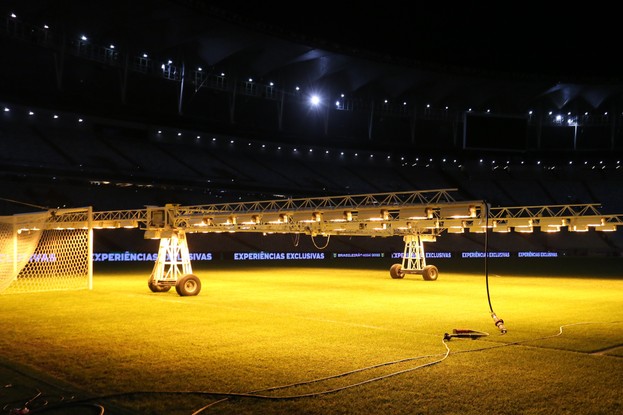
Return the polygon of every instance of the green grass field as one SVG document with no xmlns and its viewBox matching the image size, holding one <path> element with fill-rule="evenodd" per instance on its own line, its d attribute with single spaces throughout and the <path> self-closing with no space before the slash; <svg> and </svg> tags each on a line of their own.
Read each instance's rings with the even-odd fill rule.
<svg viewBox="0 0 623 415">
<path fill-rule="evenodd" d="M 517 414 L 623 414 L 623 276 L 578 275 L 578 271 L 560 275 L 545 271 L 523 276 L 491 269 L 488 281 L 492 307 L 509 330 L 502 336 L 490 316 L 484 273 L 440 270 L 439 280 L 425 281 L 415 274 L 393 281 L 386 266 L 325 268 L 279 266 L 194 268 L 203 285 L 197 297 L 179 297 L 174 289 L 166 293 L 152 293 L 146 285 L 151 266 L 138 270 L 96 269 L 93 290 L 0 296 L 2 329 L 0 340 L 0 414 L 9 414 L 12 408 L 30 407 L 30 413 L 69 414 Z M 444 341 L 444 335 L 459 327 L 489 333 L 478 340 L 454 338 Z"/>
</svg>

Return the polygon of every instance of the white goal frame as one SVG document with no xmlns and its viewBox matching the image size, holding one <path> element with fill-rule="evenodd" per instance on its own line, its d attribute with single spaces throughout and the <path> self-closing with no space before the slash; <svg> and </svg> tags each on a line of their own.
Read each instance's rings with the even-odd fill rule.
<svg viewBox="0 0 623 415">
<path fill-rule="evenodd" d="M 0 294 L 41 292 L 65 290 L 93 289 L 93 228 L 92 224 L 93 214 L 91 207 L 69 209 L 56 209 L 42 212 L 0 217 Z"/>
</svg>

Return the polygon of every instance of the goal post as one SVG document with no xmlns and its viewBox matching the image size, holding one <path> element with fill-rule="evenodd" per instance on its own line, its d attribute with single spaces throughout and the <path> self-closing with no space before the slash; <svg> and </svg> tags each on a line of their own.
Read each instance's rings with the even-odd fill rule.
<svg viewBox="0 0 623 415">
<path fill-rule="evenodd" d="M 67 290 L 92 289 L 93 271 L 92 257 L 93 245 L 92 208 L 60 209 L 42 212 L 0 217 L 0 294 L 15 293 L 24 293 Z"/>
</svg>

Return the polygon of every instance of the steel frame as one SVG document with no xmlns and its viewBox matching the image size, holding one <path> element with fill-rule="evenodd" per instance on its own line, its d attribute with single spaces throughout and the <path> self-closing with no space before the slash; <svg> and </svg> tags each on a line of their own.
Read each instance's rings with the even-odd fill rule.
<svg viewBox="0 0 623 415">
<path fill-rule="evenodd" d="M 622 215 L 615 214 L 605 215 L 598 211 L 599 204 L 573 204 L 540 206 L 490 207 L 482 200 L 457 200 L 450 194 L 458 189 L 435 189 L 397 192 L 242 202 L 187 206 L 168 204 L 163 207 L 149 207 L 145 209 L 91 212 L 85 216 L 82 210 L 63 210 L 62 216 L 52 209 L 48 214 L 47 227 L 87 226 L 92 229 L 105 228 L 138 228 L 145 231 L 145 239 L 160 239 L 159 253 L 149 283 L 170 287 L 183 276 L 193 274 L 186 237 L 187 233 L 249 232 L 254 233 L 287 233 L 328 236 L 333 235 L 380 237 L 403 236 L 405 247 L 399 271 L 394 270 L 399 277 L 412 273 L 427 275 L 428 269 L 425 258 L 424 242 L 433 241 L 452 226 L 478 233 L 498 227 L 512 228 L 520 220 L 529 221 L 530 231 L 534 226 L 545 230 L 555 218 L 557 225 L 553 228 L 568 226 L 579 221 L 598 230 L 614 230 L 623 224 Z M 21 229 L 41 225 L 41 213 L 21 215 L 15 219 Z M 454 214 L 457 210 L 465 214 L 458 217 Z M 436 279 L 436 273 L 427 279 Z"/>
</svg>

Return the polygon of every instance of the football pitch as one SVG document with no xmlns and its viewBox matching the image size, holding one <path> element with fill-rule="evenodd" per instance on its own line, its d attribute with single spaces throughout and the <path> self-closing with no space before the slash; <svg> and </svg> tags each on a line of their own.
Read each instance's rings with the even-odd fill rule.
<svg viewBox="0 0 623 415">
<path fill-rule="evenodd" d="M 623 273 L 587 273 L 585 269 L 569 269 L 555 274 L 544 267 L 532 273 L 472 269 L 462 273 L 459 267 L 441 272 L 437 281 L 426 281 L 416 274 L 393 280 L 385 264 L 338 268 L 278 265 L 194 267 L 203 288 L 198 296 L 180 297 L 174 289 L 164 293 L 152 293 L 146 284 L 151 269 L 96 268 L 92 290 L 0 295 L 2 331 L 0 338 L 0 414 L 33 413 L 60 414 L 449 414 L 623 414 Z M 504 322 L 507 332 L 503 335 L 491 318 L 491 308 Z M 473 338 L 453 336 L 464 331 L 475 334 Z"/>
</svg>

